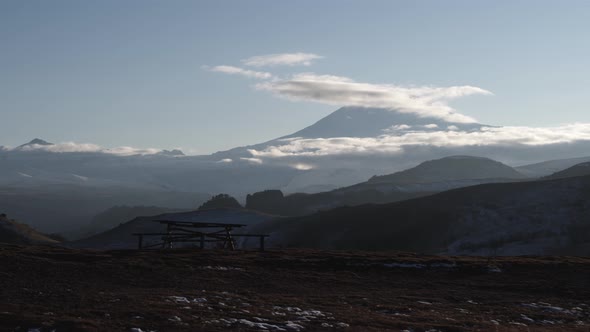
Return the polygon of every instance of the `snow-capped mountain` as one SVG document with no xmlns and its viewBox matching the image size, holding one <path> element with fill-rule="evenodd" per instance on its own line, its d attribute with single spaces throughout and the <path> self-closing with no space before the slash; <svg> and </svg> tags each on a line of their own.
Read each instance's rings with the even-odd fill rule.
<svg viewBox="0 0 590 332">
<path fill-rule="evenodd" d="M 388 109 L 378 108 L 343 107 L 318 121 L 312 125 L 294 133 L 280 138 L 282 139 L 295 137 L 310 138 L 353 137 L 376 137 L 381 135 L 399 132 L 416 131 L 431 131 L 451 129 L 456 130 L 475 130 L 480 128 L 485 125 L 474 123 L 461 123 L 449 122 L 439 118 L 433 117 L 420 117 L 414 114 L 408 113 L 403 113 Z"/>
</svg>

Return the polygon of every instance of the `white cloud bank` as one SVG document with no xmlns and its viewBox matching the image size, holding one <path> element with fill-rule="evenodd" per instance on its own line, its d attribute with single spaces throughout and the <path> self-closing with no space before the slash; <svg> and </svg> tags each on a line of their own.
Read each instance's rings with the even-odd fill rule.
<svg viewBox="0 0 590 332">
<path fill-rule="evenodd" d="M 458 113 L 446 103 L 449 101 L 461 97 L 478 94 L 483 95 L 491 95 L 492 93 L 484 89 L 472 86 L 430 87 L 425 86 L 419 87 L 407 87 L 385 84 L 360 83 L 349 78 L 330 75 L 319 75 L 312 73 L 295 74 L 292 78 L 259 83 L 256 88 L 262 90 L 269 91 L 278 96 L 293 100 L 311 101 L 338 106 L 353 106 L 387 108 L 404 113 L 412 113 L 422 117 L 433 117 L 456 123 L 473 123 L 477 121 L 469 116 Z"/>
<path fill-rule="evenodd" d="M 87 143 L 64 142 L 66 143 L 61 143 L 49 145 L 40 145 L 36 144 L 28 145 L 17 149 L 21 151 L 44 151 L 58 153 L 72 153 L 76 152 L 81 153 L 103 153 L 123 156 L 138 155 L 153 155 L 162 152 L 162 150 L 153 148 L 144 149 L 140 149 L 126 146 L 113 148 L 105 148 L 95 144 Z M 9 150 L 16 150 L 14 149 L 6 149 Z"/>
<path fill-rule="evenodd" d="M 285 140 L 285 144 L 271 146 L 261 150 L 248 150 L 255 158 L 274 158 L 304 156 L 321 156 L 351 154 L 398 154 L 403 153 L 405 149 L 414 146 L 447 147 L 445 148 L 504 146 L 539 146 L 555 144 L 574 143 L 582 141 L 590 141 L 590 124 L 584 123 L 579 123 L 554 127 L 543 128 L 521 127 L 485 127 L 477 131 L 458 131 L 454 130 L 440 131 L 411 131 L 396 135 L 384 135 L 372 138 L 347 137 L 331 138 L 318 138 L 310 139 L 296 138 Z"/>
<path fill-rule="evenodd" d="M 274 66 L 285 65 L 289 66 L 302 65 L 307 66 L 311 65 L 314 60 L 321 59 L 324 57 L 322 56 L 311 53 L 305 53 L 300 52 L 296 53 L 288 53 L 274 54 L 255 56 L 245 59 L 241 60 L 242 63 L 247 66 L 261 67 L 268 66 Z"/>
</svg>

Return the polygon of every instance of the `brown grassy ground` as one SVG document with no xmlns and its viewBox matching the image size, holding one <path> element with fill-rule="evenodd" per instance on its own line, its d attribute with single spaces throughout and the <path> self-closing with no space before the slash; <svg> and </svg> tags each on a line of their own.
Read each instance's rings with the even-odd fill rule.
<svg viewBox="0 0 590 332">
<path fill-rule="evenodd" d="M 511 258 L 437 257 L 398 253 L 339 252 L 295 250 L 268 251 L 264 253 L 184 250 L 150 251 L 89 251 L 44 247 L 22 247 L 5 245 L 0 247 L 0 331 L 27 331 L 34 328 L 45 331 L 130 331 L 135 327 L 145 331 L 210 331 L 237 330 L 316 331 L 320 330 L 367 331 L 433 330 L 446 331 L 547 331 L 551 330 L 590 331 L 590 259 L 569 257 Z"/>
</svg>

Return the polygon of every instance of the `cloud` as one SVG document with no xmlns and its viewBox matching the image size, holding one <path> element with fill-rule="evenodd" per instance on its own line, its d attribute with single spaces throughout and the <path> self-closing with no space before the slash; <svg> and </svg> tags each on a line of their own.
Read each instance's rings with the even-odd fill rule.
<svg viewBox="0 0 590 332">
<path fill-rule="evenodd" d="M 309 164 L 301 163 L 298 163 L 290 165 L 292 168 L 299 170 L 310 170 L 314 168 L 314 166 Z"/>
<path fill-rule="evenodd" d="M 489 147 L 540 146 L 556 144 L 567 144 L 585 141 L 590 143 L 590 123 L 577 123 L 555 127 L 539 128 L 515 126 L 507 127 L 484 127 L 476 131 L 458 131 L 454 128 L 447 131 L 413 131 L 403 132 L 398 135 L 384 135 L 372 138 L 346 137 L 305 139 L 301 138 L 285 141 L 285 144 L 270 146 L 261 150 L 247 150 L 256 158 L 276 158 L 300 156 L 323 156 L 347 154 L 401 154 L 415 146 L 421 146 L 450 148 L 473 147 Z"/>
<path fill-rule="evenodd" d="M 133 148 L 135 147 L 122 146 L 124 147 L 119 147 L 101 150 L 101 152 L 119 155 L 151 155 L 156 154 L 162 152 L 162 150 L 153 148 L 143 149 Z"/>
<path fill-rule="evenodd" d="M 412 126 L 405 124 L 401 124 L 399 125 L 393 125 L 388 128 L 381 130 L 385 133 L 395 133 L 399 132 L 406 131 L 412 128 Z"/>
<path fill-rule="evenodd" d="M 229 158 L 226 158 L 222 159 L 216 162 L 219 163 L 232 163 L 233 161 L 233 159 Z"/>
<path fill-rule="evenodd" d="M 473 123 L 477 121 L 469 116 L 458 113 L 448 105 L 448 101 L 461 97 L 472 95 L 491 95 L 492 93 L 479 87 L 469 86 L 433 87 L 428 86 L 414 87 L 407 87 L 385 84 L 360 83 L 346 77 L 330 75 L 319 75 L 312 73 L 301 73 L 293 76 L 289 79 L 282 79 L 255 84 L 257 89 L 271 92 L 278 96 L 297 101 L 310 101 L 339 106 L 354 106 L 388 108 L 403 113 L 412 113 L 422 117 L 433 117 L 456 123 Z"/>
<path fill-rule="evenodd" d="M 273 78 L 272 73 L 249 70 L 233 66 L 224 65 L 220 65 L 216 66 L 210 68 L 205 66 L 204 68 L 211 71 L 215 72 L 219 72 L 234 75 L 239 75 L 251 78 L 262 79 L 269 79 Z"/>
<path fill-rule="evenodd" d="M 21 151 L 44 151 L 56 153 L 103 153 L 123 156 L 136 155 L 152 155 L 160 152 L 163 150 L 153 148 L 141 149 L 127 146 L 111 148 L 105 148 L 95 144 L 87 143 L 64 142 L 50 145 L 39 145 L 35 144 L 31 145 L 27 145 L 18 149 Z"/>
<path fill-rule="evenodd" d="M 322 56 L 316 54 L 310 53 L 305 53 L 300 52 L 296 53 L 288 53 L 274 54 L 255 56 L 246 59 L 240 60 L 244 65 L 257 67 L 285 65 L 289 66 L 300 65 L 309 66 L 315 60 L 323 58 Z"/>
<path fill-rule="evenodd" d="M 263 160 L 259 158 L 251 158 L 241 157 L 240 159 L 248 162 L 252 164 L 262 164 L 263 162 Z"/>
</svg>

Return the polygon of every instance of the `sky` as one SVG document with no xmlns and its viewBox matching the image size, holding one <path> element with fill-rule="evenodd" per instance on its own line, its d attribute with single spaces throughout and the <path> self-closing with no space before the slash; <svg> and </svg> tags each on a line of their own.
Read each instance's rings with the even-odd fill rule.
<svg viewBox="0 0 590 332">
<path fill-rule="evenodd" d="M 574 123 L 590 123 L 587 99 L 590 83 L 590 2 L 586 1 L 184 1 L 81 1 L 1 0 L 0 11 L 0 145 L 16 146 L 37 137 L 54 142 L 81 142 L 107 147 L 180 148 L 191 154 L 202 154 L 265 141 L 301 130 L 345 104 L 391 105 L 463 121 L 475 121 L 489 125 L 565 128 Z"/>
</svg>

